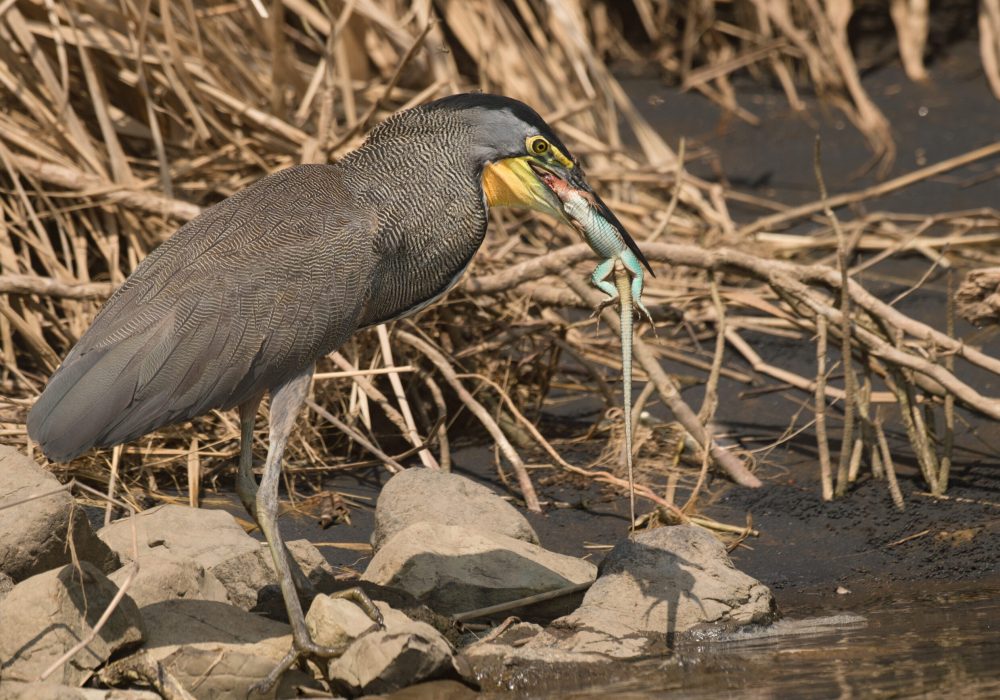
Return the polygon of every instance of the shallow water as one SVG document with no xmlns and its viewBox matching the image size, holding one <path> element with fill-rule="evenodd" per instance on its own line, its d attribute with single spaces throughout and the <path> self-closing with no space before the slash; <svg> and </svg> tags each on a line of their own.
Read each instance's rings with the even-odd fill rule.
<svg viewBox="0 0 1000 700">
<path fill-rule="evenodd" d="M 683 642 L 672 659 L 643 661 L 634 665 L 628 679 L 563 694 L 566 698 L 626 697 L 714 698 L 725 697 L 751 698 L 960 697 L 964 700 L 1000 697 L 1000 582 L 985 586 L 981 583 L 940 591 L 941 583 L 927 584 L 927 588 L 872 596 L 851 615 L 821 606 L 814 613 L 839 616 L 795 621 L 790 616 L 770 631 Z"/>
</svg>

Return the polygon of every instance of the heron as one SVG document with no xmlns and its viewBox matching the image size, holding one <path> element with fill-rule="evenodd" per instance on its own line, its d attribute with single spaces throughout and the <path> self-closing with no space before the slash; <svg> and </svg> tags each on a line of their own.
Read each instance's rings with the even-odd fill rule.
<svg viewBox="0 0 1000 700">
<path fill-rule="evenodd" d="M 343 345 L 358 330 L 404 317 L 426 307 L 456 284 L 485 238 L 490 208 L 513 207 L 539 210 L 565 221 L 563 206 L 545 181 L 553 177 L 594 195 L 578 162 L 550 126 L 527 104 L 498 94 L 457 94 L 396 113 L 374 128 L 361 146 L 334 163 L 299 165 L 270 174 L 202 212 L 149 254 L 110 298 L 52 376 L 28 415 L 27 432 L 50 460 L 68 461 L 90 450 L 124 444 L 167 425 L 187 421 L 215 409 L 237 409 L 240 421 L 240 452 L 236 488 L 240 500 L 265 537 L 274 563 L 294 639 L 291 650 L 262 684 L 265 688 L 302 655 L 325 659 L 343 652 L 315 644 L 308 633 L 298 593 L 309 585 L 288 553 L 278 529 L 278 488 L 285 445 L 306 397 L 317 360 Z M 255 418 L 264 394 L 270 395 L 268 451 L 258 486 L 253 470 L 252 443 Z M 356 590 L 356 600 L 378 620 L 377 609 Z"/>
</svg>

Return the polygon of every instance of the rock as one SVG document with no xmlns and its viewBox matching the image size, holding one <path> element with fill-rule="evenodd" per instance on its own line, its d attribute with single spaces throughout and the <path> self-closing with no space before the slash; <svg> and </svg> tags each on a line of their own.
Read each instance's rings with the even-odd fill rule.
<svg viewBox="0 0 1000 700">
<path fill-rule="evenodd" d="M 15 584 L 14 580 L 10 576 L 0 571 L 0 600 L 14 588 Z"/>
<path fill-rule="evenodd" d="M 72 522 L 73 545 L 79 559 L 93 563 L 101 572 L 111 572 L 121 565 L 116 555 L 96 537 L 82 509 L 75 507 L 71 494 L 65 491 L 0 510 L 0 571 L 16 582 L 71 562 L 71 555 L 66 539 Z M 20 501 L 30 496 L 45 493 L 61 487 L 57 479 L 31 459 L 11 447 L 0 445 L 0 506 Z"/>
<path fill-rule="evenodd" d="M 174 599 L 145 606 L 140 610 L 150 632 L 143 650 L 133 661 L 139 667 L 156 661 L 183 687 L 200 698 L 245 698 L 250 687 L 266 676 L 291 647 L 291 633 L 288 625 L 249 613 L 235 606 L 211 601 Z M 274 689 L 267 696 L 255 695 L 250 697 L 296 697 L 295 686 L 319 687 L 311 677 L 294 668 L 282 675 Z"/>
<path fill-rule="evenodd" d="M 596 567 L 589 562 L 551 552 L 525 541 L 484 531 L 423 521 L 411 525 L 384 544 L 372 559 L 362 579 L 406 590 L 438 613 L 451 614 L 469 611 L 576 584 L 595 580 Z"/>
<path fill-rule="evenodd" d="M 384 616 L 385 628 L 365 632 L 347 648 L 343 655 L 330 661 L 329 675 L 335 686 L 352 695 L 388 692 L 454 672 L 452 648 L 444 637 L 430 625 L 412 620 L 383 603 L 375 602 Z"/>
<path fill-rule="evenodd" d="M 160 700 L 160 695 L 150 691 L 127 689 L 110 689 L 106 690 L 40 683 L 5 682 L 0 689 L 0 700 Z"/>
<path fill-rule="evenodd" d="M 580 608 L 554 623 L 550 631 L 573 633 L 558 643 L 559 648 L 627 657 L 643 654 L 656 639 L 670 644 L 676 635 L 704 624 L 735 626 L 771 621 L 776 613 L 775 601 L 767 587 L 734 567 L 722 544 L 704 529 L 689 524 L 648 530 L 620 543 L 610 552 L 601 566 L 599 578 L 588 591 Z M 547 640 L 537 638 L 537 646 L 545 645 Z"/>
<path fill-rule="evenodd" d="M 210 571 L 220 580 L 227 590 L 230 602 L 244 609 L 262 611 L 257 607 L 261 591 L 267 586 L 277 586 L 277 577 L 269 547 L 263 543 L 259 543 L 255 549 L 243 551 L 211 567 Z M 294 540 L 286 543 L 292 557 L 296 560 L 311 583 L 319 590 L 328 590 L 336 585 L 335 573 L 320 551 L 308 540 Z"/>
<path fill-rule="evenodd" d="M 199 509 L 179 505 L 169 504 L 155 507 L 135 515 L 135 522 L 140 556 L 152 551 L 156 553 L 166 551 L 173 555 L 193 559 L 208 570 L 240 553 L 260 549 L 260 543 L 248 535 L 230 514 L 221 510 Z M 132 529 L 130 518 L 126 517 L 102 528 L 97 535 L 126 562 L 132 561 Z"/>
<path fill-rule="evenodd" d="M 0 616 L 3 632 L 0 636 L 0 675 L 5 682 L 13 680 L 34 681 L 54 661 L 89 633 L 119 590 L 93 565 L 85 561 L 81 565 L 82 574 L 71 565 L 36 575 L 19 583 L 0 603 Z M 111 655 L 140 643 L 143 638 L 143 625 L 136 604 L 125 594 L 95 639 L 46 680 L 53 684 L 79 685 L 88 678 L 93 670 L 105 662 Z"/>
<path fill-rule="evenodd" d="M 612 679 L 613 659 L 602 654 L 570 651 L 553 646 L 555 640 L 549 636 L 545 645 L 532 646 L 531 643 L 512 646 L 505 634 L 497 642 L 476 644 L 464 649 L 457 659 L 457 666 L 464 669 L 464 677 L 479 684 L 484 690 L 494 690 L 517 697 L 566 697 L 568 689 L 607 686 Z M 618 697 L 614 692 L 608 697 Z"/>
<path fill-rule="evenodd" d="M 313 641 L 323 646 L 338 648 L 347 644 L 369 631 L 376 629 L 376 624 L 360 607 L 350 600 L 319 594 L 313 601 L 306 616 L 306 623 Z"/>
<path fill-rule="evenodd" d="M 729 630 L 741 625 L 769 622 L 775 614 L 774 601 L 766 586 L 734 568 L 721 543 L 705 530 L 692 526 L 675 526 L 646 531 L 616 545 L 601 565 L 599 578 L 585 595 L 583 605 L 571 614 L 557 620 L 544 630 L 516 625 L 490 643 L 474 644 L 464 649 L 459 659 L 472 668 L 472 676 L 487 686 L 545 694 L 550 685 L 565 677 L 577 687 L 593 677 L 595 683 L 607 682 L 607 664 L 618 659 L 668 652 L 676 634 L 697 629 L 699 635 L 708 623 Z"/>
<path fill-rule="evenodd" d="M 140 557 L 164 555 L 195 561 L 225 587 L 229 601 L 245 610 L 256 607 L 261 589 L 277 582 L 270 553 L 266 545 L 247 534 L 231 514 L 220 510 L 199 509 L 176 505 L 162 505 L 137 514 L 136 520 Z M 313 584 L 319 588 L 334 585 L 335 574 L 318 549 L 306 540 L 287 542 L 289 550 Z M 101 529 L 99 536 L 125 560 L 130 561 L 132 556 L 132 533 L 128 517 Z"/>
<path fill-rule="evenodd" d="M 391 693 L 387 695 L 382 694 L 370 696 L 366 696 L 364 700 L 474 700 L 482 696 L 466 685 L 456 680 L 435 680 L 413 685 Z"/>
<path fill-rule="evenodd" d="M 166 551 L 160 552 L 152 551 L 139 556 L 140 569 L 128 588 L 128 595 L 141 607 L 165 600 L 179 598 L 229 602 L 227 590 L 212 572 L 206 571 L 201 564 L 190 558 L 175 555 Z M 131 570 L 131 565 L 127 565 L 108 576 L 117 586 L 122 586 Z"/>
<path fill-rule="evenodd" d="M 477 529 L 489 533 L 496 533 L 535 544 L 539 543 L 538 536 L 525 518 L 510 504 L 488 488 L 458 475 L 434 469 L 413 468 L 404 470 L 391 478 L 382 489 L 377 502 L 372 545 L 376 552 L 397 533 L 417 522 L 429 522 Z"/>
</svg>

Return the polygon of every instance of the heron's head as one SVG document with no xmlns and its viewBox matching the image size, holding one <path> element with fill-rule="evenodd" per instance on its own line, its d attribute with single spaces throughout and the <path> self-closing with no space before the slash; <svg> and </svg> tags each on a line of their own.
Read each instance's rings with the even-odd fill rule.
<svg viewBox="0 0 1000 700">
<path fill-rule="evenodd" d="M 519 101 L 500 95 L 469 93 L 447 97 L 424 106 L 428 110 L 450 110 L 461 114 L 463 120 L 473 128 L 469 156 L 477 166 L 484 195 L 489 206 L 527 208 L 549 213 L 562 221 L 566 218 L 560 201 L 545 183 L 553 177 L 568 183 L 575 188 L 593 193 L 578 163 L 552 128 L 529 106 Z"/>
<path fill-rule="evenodd" d="M 621 223 L 588 184 L 579 164 L 558 136 L 534 109 L 519 101 L 500 95 L 469 93 L 447 97 L 417 108 L 425 111 L 450 110 L 470 127 L 469 157 L 480 179 L 485 200 L 490 207 L 514 207 L 538 210 L 570 223 L 561 201 L 552 188 L 570 187 L 585 192 L 593 208 L 617 229 L 622 238 L 649 270 L 649 265 L 639 248 Z"/>
</svg>

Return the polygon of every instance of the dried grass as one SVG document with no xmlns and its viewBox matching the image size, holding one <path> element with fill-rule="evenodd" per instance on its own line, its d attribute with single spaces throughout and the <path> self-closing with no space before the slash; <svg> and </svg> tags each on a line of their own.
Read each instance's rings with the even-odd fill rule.
<svg viewBox="0 0 1000 700">
<path fill-rule="evenodd" d="M 682 309 L 682 323 L 664 321 L 654 342 L 644 332 L 636 358 L 685 427 L 642 426 L 637 440 L 642 496 L 670 511 L 678 481 L 699 482 L 706 446 L 714 464 L 751 484 L 753 460 L 713 441 L 709 409 L 700 417 L 682 402 L 677 380 L 656 369 L 663 358 L 686 362 L 702 381 L 721 375 L 749 384 L 769 376 L 825 405 L 849 403 L 858 416 L 859 438 L 877 473 L 892 472 L 877 404 L 894 402 L 918 431 L 911 436 L 932 489 L 943 490 L 944 441 L 922 414 L 956 404 L 996 419 L 998 400 L 980 395 L 955 375 L 970 364 L 996 375 L 1000 365 L 877 301 L 849 279 L 873 262 L 847 268 L 856 251 L 881 251 L 876 259 L 916 250 L 938 265 L 1000 263 L 991 245 L 1000 238 L 997 213 L 989 210 L 924 217 L 876 213 L 801 236 L 775 230 L 832 208 L 874 197 L 999 151 L 997 144 L 864 191 L 775 212 L 741 227 L 728 214 L 727 200 L 754 201 L 685 173 L 683 161 L 633 107 L 605 61 L 640 57 L 634 47 L 645 41 L 663 70 L 749 121 L 756 118 L 737 103 L 730 78 L 737 69 L 774 76 L 796 109 L 805 83 L 840 106 L 865 134 L 884 166 L 895 151 L 885 118 L 864 92 L 847 39 L 850 2 L 759 0 L 738 3 L 637 0 L 623 7 L 583 0 L 415 0 L 349 0 L 342 2 L 117 3 L 0 1 L 0 395 L 0 440 L 25 447 L 24 415 L 51 371 L 94 316 L 101 302 L 176 226 L 267 173 L 301 162 L 333 161 L 360 143 L 369 127 L 394 111 L 465 88 L 506 93 L 535 105 L 586 162 L 590 178 L 656 261 L 669 263 L 647 290 L 650 307 Z M 496 221 L 468 280 L 444 301 L 398 327 L 393 359 L 375 331 L 360 335 L 321 365 L 313 397 L 345 430 L 330 431 L 317 412 L 303 418 L 289 449 L 288 485 L 321 494 L 323 473 L 416 455 L 426 464 L 447 466 L 462 407 L 469 407 L 503 446 L 506 464 L 519 465 L 517 490 L 532 504 L 528 451 L 567 472 L 622 488 L 611 459 L 580 467 L 558 456 L 575 438 L 545 439 L 533 426 L 543 406 L 585 392 L 616 408 L 617 345 L 610 332 L 578 319 L 591 300 L 559 279 L 559 272 L 589 268 L 593 261 L 565 229 L 533 216 L 503 214 Z M 188 425 L 165 429 L 125 449 L 117 475 L 122 488 L 154 498 L 175 487 L 192 500 L 232 478 L 239 436 L 235 416 L 215 412 Z M 809 349 L 818 328 L 851 347 L 856 366 L 880 382 L 869 395 L 825 376 L 807 377 L 762 362 L 739 334 L 753 330 L 796 339 Z M 928 3 L 899 0 L 891 5 L 907 72 L 921 78 Z M 997 2 L 982 1 L 983 65 L 999 96 Z M 62 469 L 80 478 L 105 485 L 112 453 L 89 454 Z M 637 153 L 622 148 L 621 122 L 639 138 Z M 636 16 L 640 37 L 625 41 L 622 21 Z M 701 351 L 699 339 L 716 339 L 729 356 Z M 842 269 L 808 263 L 827 253 Z M 736 253 L 751 239 L 762 258 Z M 732 350 L 754 369 L 755 377 L 731 361 Z M 725 327 L 714 299 L 725 302 Z"/>
</svg>

